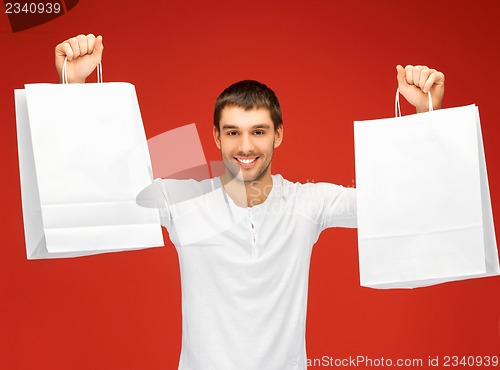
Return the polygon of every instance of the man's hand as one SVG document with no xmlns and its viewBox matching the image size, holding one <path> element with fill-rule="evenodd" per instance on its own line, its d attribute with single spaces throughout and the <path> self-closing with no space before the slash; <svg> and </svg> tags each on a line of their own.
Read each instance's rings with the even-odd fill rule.
<svg viewBox="0 0 500 370">
<path fill-rule="evenodd" d="M 406 100 L 416 108 L 417 113 L 424 112 L 429 110 L 428 97 L 427 92 L 431 92 L 433 107 L 435 109 L 441 108 L 441 105 L 444 94 L 444 84 L 445 78 L 444 74 L 434 69 L 431 69 L 426 66 L 416 66 L 408 65 L 404 68 L 400 65 L 396 66 L 399 91 L 406 99 Z"/>
<path fill-rule="evenodd" d="M 61 82 L 62 80 L 62 68 L 65 57 L 67 57 L 67 74 L 69 83 L 84 83 L 86 79 L 101 61 L 103 49 L 102 36 L 96 37 L 90 33 L 88 36 L 80 35 L 71 38 L 57 45 L 55 49 L 55 65 Z"/>
</svg>

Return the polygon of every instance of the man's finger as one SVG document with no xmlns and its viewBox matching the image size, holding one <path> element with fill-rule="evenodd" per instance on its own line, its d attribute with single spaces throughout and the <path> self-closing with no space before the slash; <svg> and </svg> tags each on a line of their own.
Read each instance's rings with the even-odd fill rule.
<svg viewBox="0 0 500 370">
<path fill-rule="evenodd" d="M 421 90 L 425 93 L 427 93 L 429 92 L 431 88 L 437 80 L 438 78 L 438 76 L 436 72 L 434 72 L 430 74 Z"/>
<path fill-rule="evenodd" d="M 75 37 L 68 39 L 67 41 L 71 47 L 71 48 L 73 51 L 73 58 L 71 59 L 75 59 L 79 57 L 80 55 L 80 51 L 78 39 Z M 68 57 L 68 61 L 70 61 L 69 59 Z"/>
<path fill-rule="evenodd" d="M 63 57 L 66 56 L 68 60 L 68 61 L 72 61 L 74 57 L 74 54 L 73 49 L 72 49 L 70 44 L 66 41 L 57 46 L 56 49 L 58 55 Z"/>
<path fill-rule="evenodd" d="M 444 85 L 445 79 L 445 77 L 443 73 L 435 70 L 436 78 L 435 84 L 438 85 Z"/>
<path fill-rule="evenodd" d="M 95 39 L 96 39 L 94 35 L 92 34 L 88 34 L 86 37 L 87 47 L 87 51 L 89 54 L 93 53 L 95 45 Z"/>
<path fill-rule="evenodd" d="M 412 76 L 413 84 L 417 86 L 417 87 L 421 87 L 420 82 L 420 77 L 421 73 L 424 69 L 428 69 L 428 67 L 426 66 L 416 65 L 418 66 L 413 67 L 412 72 Z"/>
<path fill-rule="evenodd" d="M 80 55 L 83 56 L 87 54 L 88 52 L 88 46 L 87 39 L 85 35 L 82 34 L 77 36 L 78 44 L 80 51 Z"/>
<path fill-rule="evenodd" d="M 411 65 L 407 65 L 405 68 L 405 77 L 407 84 L 412 85 L 413 85 L 413 66 Z"/>
<path fill-rule="evenodd" d="M 421 70 L 420 75 L 419 82 L 418 86 L 423 90 L 423 88 L 425 85 L 429 77 L 435 70 L 427 68 L 425 68 Z"/>
</svg>

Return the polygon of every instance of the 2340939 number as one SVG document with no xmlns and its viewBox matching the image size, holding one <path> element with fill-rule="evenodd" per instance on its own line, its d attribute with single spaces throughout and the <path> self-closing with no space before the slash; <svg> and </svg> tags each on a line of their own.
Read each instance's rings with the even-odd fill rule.
<svg viewBox="0 0 500 370">
<path fill-rule="evenodd" d="M 25 4 L 17 3 L 5 3 L 6 7 L 6 14 L 18 14 L 22 13 L 29 14 L 58 14 L 62 11 L 60 3 L 23 3 Z"/>
<path fill-rule="evenodd" d="M 459 366 L 466 367 L 466 366 L 473 367 L 483 366 L 487 367 L 490 366 L 494 367 L 498 366 L 499 362 L 498 356 L 444 356 L 444 361 L 443 366 L 451 367 L 455 367 Z"/>
</svg>

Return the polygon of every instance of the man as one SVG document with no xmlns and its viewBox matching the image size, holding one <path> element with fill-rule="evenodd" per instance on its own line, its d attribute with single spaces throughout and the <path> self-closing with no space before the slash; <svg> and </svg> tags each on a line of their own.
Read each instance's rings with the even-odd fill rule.
<svg viewBox="0 0 500 370">
<path fill-rule="evenodd" d="M 265 370 L 306 369 L 305 324 L 310 256 L 314 244 L 323 230 L 330 227 L 356 227 L 356 190 L 326 183 L 310 184 L 291 183 L 281 176 L 271 174 L 272 156 L 283 140 L 283 127 L 279 102 L 273 91 L 257 81 L 241 81 L 230 86 L 218 97 L 215 105 L 213 135 L 226 169 L 222 176 L 201 181 L 187 180 L 158 180 L 161 220 L 178 252 L 182 285 L 182 349 L 179 370 Z M 82 83 L 100 62 L 103 50 L 102 37 L 78 35 L 56 46 L 56 67 L 60 76 L 64 59 L 68 59 L 67 70 L 69 82 Z M 427 92 L 432 91 L 434 109 L 439 109 L 444 93 L 444 75 L 438 71 L 421 66 L 397 66 L 399 90 L 418 112 L 429 110 Z"/>
</svg>

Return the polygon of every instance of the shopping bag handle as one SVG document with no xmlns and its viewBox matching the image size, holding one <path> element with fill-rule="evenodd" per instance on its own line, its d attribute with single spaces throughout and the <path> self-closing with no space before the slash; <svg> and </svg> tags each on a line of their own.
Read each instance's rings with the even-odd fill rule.
<svg viewBox="0 0 500 370">
<path fill-rule="evenodd" d="M 62 83 L 64 84 L 68 84 L 67 69 L 67 57 L 65 57 L 62 68 Z M 98 67 L 97 68 L 97 81 L 98 83 L 102 83 L 103 82 L 102 75 L 102 63 L 99 63 Z"/>
<path fill-rule="evenodd" d="M 400 100 L 399 98 L 400 94 L 399 89 L 398 87 L 396 92 L 395 107 L 395 117 L 400 117 L 402 116 L 400 106 Z M 429 112 L 433 111 L 432 100 L 431 94 L 429 90 L 428 94 L 429 104 Z"/>
</svg>

